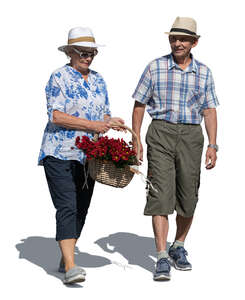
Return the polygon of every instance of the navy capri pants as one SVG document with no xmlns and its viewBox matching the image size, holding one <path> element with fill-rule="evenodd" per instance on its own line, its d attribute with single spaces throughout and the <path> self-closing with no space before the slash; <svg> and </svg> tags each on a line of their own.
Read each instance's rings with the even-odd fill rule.
<svg viewBox="0 0 245 300">
<path fill-rule="evenodd" d="M 44 157 L 43 163 L 48 185 L 53 203 L 56 209 L 56 241 L 74 238 L 76 239 L 80 237 L 81 232 L 84 225 L 94 188 L 94 181 L 88 174 L 87 185 L 84 185 L 85 181 L 84 166 L 79 161 L 73 160 L 61 160 L 51 156 Z M 86 173 L 88 173 L 86 165 Z"/>
</svg>

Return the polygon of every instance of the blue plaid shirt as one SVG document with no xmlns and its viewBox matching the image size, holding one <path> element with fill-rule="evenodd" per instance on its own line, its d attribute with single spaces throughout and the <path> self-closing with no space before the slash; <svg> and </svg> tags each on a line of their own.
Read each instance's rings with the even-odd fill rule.
<svg viewBox="0 0 245 300">
<path fill-rule="evenodd" d="M 214 83 L 211 71 L 208 67 L 196 60 L 191 56 L 192 60 L 189 66 L 183 71 L 174 61 L 172 54 L 170 54 L 154 60 L 146 67 L 143 73 L 132 97 L 137 101 L 143 104 L 147 104 L 147 111 L 153 119 L 162 119 L 169 122 L 176 123 L 200 124 L 203 117 L 203 110 L 205 109 L 218 107 L 219 103 L 215 91 Z"/>
</svg>

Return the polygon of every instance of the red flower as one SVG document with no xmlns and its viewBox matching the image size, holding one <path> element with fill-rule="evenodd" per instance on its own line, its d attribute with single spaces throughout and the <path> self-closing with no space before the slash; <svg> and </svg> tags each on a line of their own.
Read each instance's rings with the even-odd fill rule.
<svg viewBox="0 0 245 300">
<path fill-rule="evenodd" d="M 86 136 L 82 136 L 81 138 L 79 137 L 76 138 L 75 144 L 79 149 L 83 150 L 86 155 L 88 160 L 95 158 L 95 159 L 99 159 L 113 161 L 115 165 L 119 167 L 123 167 L 126 165 L 131 164 L 131 165 L 135 163 L 136 155 L 131 146 L 130 146 L 122 139 L 118 139 L 110 138 L 110 140 L 107 136 L 101 137 L 95 142 L 91 140 Z"/>
</svg>

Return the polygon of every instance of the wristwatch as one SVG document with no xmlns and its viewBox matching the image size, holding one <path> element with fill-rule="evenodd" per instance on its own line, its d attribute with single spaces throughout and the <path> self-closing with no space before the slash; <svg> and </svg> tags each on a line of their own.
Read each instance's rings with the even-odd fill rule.
<svg viewBox="0 0 245 300">
<path fill-rule="evenodd" d="M 207 146 L 216 150 L 217 153 L 219 149 L 219 148 L 217 144 L 210 144 Z"/>
</svg>

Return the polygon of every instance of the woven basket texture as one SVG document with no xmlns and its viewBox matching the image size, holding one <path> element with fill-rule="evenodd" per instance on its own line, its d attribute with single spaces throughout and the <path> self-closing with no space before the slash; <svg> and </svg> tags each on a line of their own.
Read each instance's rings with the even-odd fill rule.
<svg viewBox="0 0 245 300">
<path fill-rule="evenodd" d="M 130 167 L 128 166 L 123 167 L 125 168 L 117 168 L 112 161 L 104 161 L 97 159 L 93 159 L 88 162 L 88 169 L 91 177 L 95 180 L 103 184 L 119 188 L 122 188 L 128 185 L 132 179 L 134 175 L 134 173 L 130 171 Z"/>
</svg>

